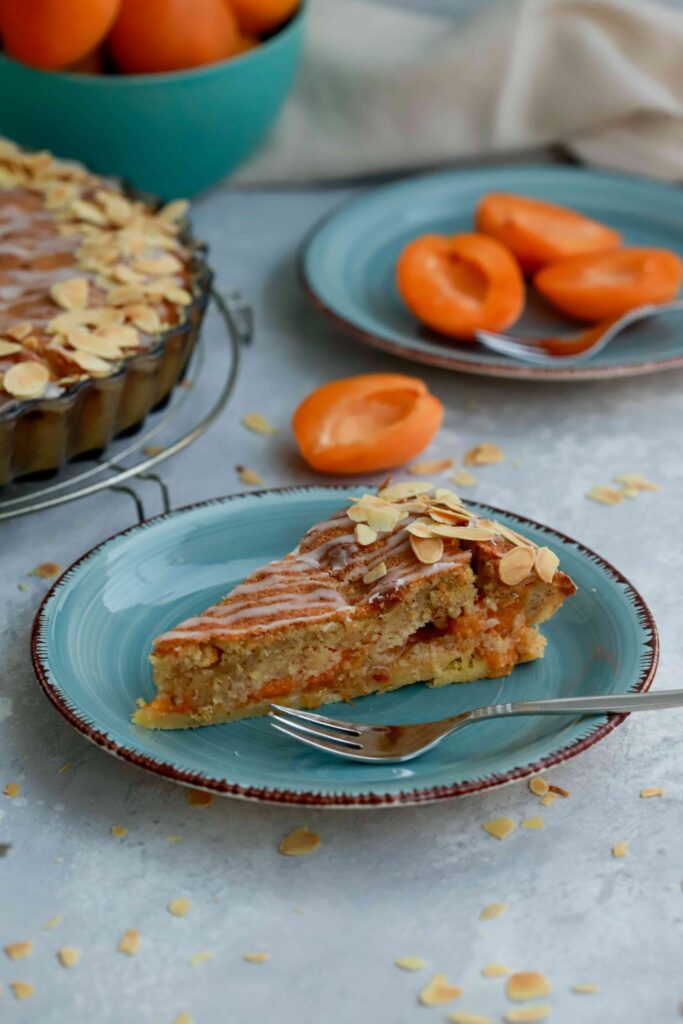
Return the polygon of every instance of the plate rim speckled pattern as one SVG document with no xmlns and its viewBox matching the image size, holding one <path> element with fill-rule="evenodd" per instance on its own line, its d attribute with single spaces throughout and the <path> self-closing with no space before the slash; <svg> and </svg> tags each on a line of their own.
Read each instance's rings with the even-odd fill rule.
<svg viewBox="0 0 683 1024">
<path fill-rule="evenodd" d="M 249 498 L 260 498 L 317 491 L 348 491 L 348 485 L 300 485 L 231 494 L 186 505 L 135 524 L 108 537 L 87 551 L 62 573 L 46 593 L 35 615 L 30 643 L 33 668 L 39 684 L 52 704 L 72 726 L 94 744 L 120 759 L 177 783 L 218 794 L 252 801 L 283 805 L 301 805 L 325 808 L 367 808 L 404 806 L 429 803 L 490 790 L 542 772 L 575 756 L 601 740 L 624 722 L 628 715 L 622 714 L 611 716 L 586 734 L 538 761 L 470 781 L 418 788 L 397 793 L 326 793 L 244 785 L 180 768 L 167 760 L 156 760 L 112 739 L 106 732 L 93 726 L 77 708 L 52 673 L 48 663 L 47 633 L 50 605 L 81 568 L 106 547 L 123 537 L 201 508 L 222 505 Z M 643 649 L 638 677 L 626 692 L 645 692 L 650 688 L 657 669 L 659 657 L 659 636 L 653 616 L 641 594 L 623 574 L 598 554 L 560 531 L 522 515 L 477 501 L 476 505 L 494 514 L 501 514 L 572 546 L 623 587 L 625 600 L 629 601 L 644 632 Z"/>
<path fill-rule="evenodd" d="M 376 194 L 381 194 L 411 182 L 427 182 L 458 174 L 472 178 L 475 174 L 496 171 L 520 170 L 532 172 L 547 171 L 553 173 L 570 170 L 597 179 L 631 182 L 677 190 L 672 183 L 625 172 L 587 168 L 577 164 L 503 163 L 476 169 L 448 169 L 407 175 L 385 184 L 370 186 L 343 200 L 316 221 L 302 239 L 296 254 L 296 272 L 300 287 L 313 306 L 339 329 L 362 343 L 402 359 L 451 371 L 490 378 L 535 381 L 569 382 L 625 378 L 683 368 L 683 354 L 663 359 L 653 359 L 640 362 L 598 366 L 588 363 L 571 366 L 546 367 L 520 363 L 491 363 L 461 358 L 445 349 L 443 354 L 411 347 L 361 327 L 327 302 L 315 287 L 307 266 L 309 252 L 319 233 L 338 217 L 342 217 L 350 208 Z"/>
</svg>

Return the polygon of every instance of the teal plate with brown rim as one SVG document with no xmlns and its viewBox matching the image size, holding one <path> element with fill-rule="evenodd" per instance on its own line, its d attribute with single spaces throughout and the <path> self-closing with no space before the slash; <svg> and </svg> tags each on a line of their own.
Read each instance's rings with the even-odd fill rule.
<svg viewBox="0 0 683 1024">
<path fill-rule="evenodd" d="M 32 638 L 33 663 L 39 683 L 60 712 L 87 738 L 114 755 L 177 782 L 244 799 L 328 807 L 379 807 L 429 802 L 490 789 L 534 774 L 570 758 L 606 736 L 626 716 L 532 717 L 491 720 L 474 725 L 409 764 L 365 764 L 338 760 L 282 736 L 263 718 L 190 730 L 148 731 L 131 724 L 136 698 L 150 699 L 154 692 L 148 657 L 154 636 L 215 602 L 253 570 L 291 550 L 310 526 L 344 505 L 352 490 L 340 487 L 301 487 L 232 496 L 181 509 L 147 521 L 107 540 L 76 561 L 51 588 L 37 613 Z M 471 502 L 474 509 L 496 518 L 555 551 L 579 590 L 543 628 L 549 642 L 544 659 L 517 667 L 510 677 L 432 689 L 423 684 L 326 707 L 328 713 L 367 722 L 410 722 L 440 718 L 474 707 L 502 701 L 643 691 L 650 687 L 659 657 L 656 627 L 645 602 L 626 579 L 600 557 L 559 532 L 513 514 Z"/>
<path fill-rule="evenodd" d="M 550 164 L 501 166 L 471 170 L 454 170 L 410 178 L 365 192 L 342 205 L 314 227 L 301 249 L 299 261 L 300 282 L 315 305 L 358 340 L 406 359 L 466 373 L 514 379 L 571 381 L 623 377 L 683 367 L 683 313 L 665 314 L 630 327 L 592 359 L 574 366 L 541 367 L 523 363 L 470 343 L 442 337 L 419 323 L 404 304 L 396 288 L 395 267 L 402 248 L 414 237 L 427 233 L 453 234 L 472 230 L 477 201 L 488 192 L 512 192 L 571 207 L 622 232 L 625 245 L 667 248 L 683 256 L 683 189 L 664 182 L 627 175 Z M 527 306 L 520 321 L 509 330 L 510 335 L 572 334 L 580 326 L 556 313 L 529 288 Z"/>
</svg>

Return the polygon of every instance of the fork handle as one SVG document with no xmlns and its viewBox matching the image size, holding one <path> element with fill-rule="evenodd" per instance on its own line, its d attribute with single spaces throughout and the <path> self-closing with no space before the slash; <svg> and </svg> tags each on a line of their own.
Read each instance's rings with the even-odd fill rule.
<svg viewBox="0 0 683 1024">
<path fill-rule="evenodd" d="M 523 701 L 475 709 L 471 712 L 472 718 L 486 718 L 503 716 L 576 713 L 593 714 L 606 713 L 610 714 L 671 708 L 683 706 L 683 689 L 652 693 L 641 693 L 607 696 L 598 696 L 551 699 L 536 701 Z"/>
</svg>

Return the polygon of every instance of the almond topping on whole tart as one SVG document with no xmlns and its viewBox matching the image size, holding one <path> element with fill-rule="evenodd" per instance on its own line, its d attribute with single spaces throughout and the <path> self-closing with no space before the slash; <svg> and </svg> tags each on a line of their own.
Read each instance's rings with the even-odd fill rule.
<svg viewBox="0 0 683 1024">
<path fill-rule="evenodd" d="M 0 338 L 0 358 L 10 355 L 16 354 L 18 352 L 22 351 L 22 346 L 12 341 L 5 340 L 4 338 Z"/>
<path fill-rule="evenodd" d="M 119 346 L 106 335 L 93 332 L 84 327 L 79 327 L 70 332 L 68 336 L 69 344 L 80 352 L 89 353 L 107 360 L 118 360 L 123 357 L 123 353 Z M 110 327 L 103 330 L 111 330 Z"/>
<path fill-rule="evenodd" d="M 131 303 L 124 305 L 122 311 L 126 319 L 130 321 L 136 328 L 150 335 L 160 332 L 164 327 L 157 312 L 153 307 L 142 302 Z"/>
<path fill-rule="evenodd" d="M 4 374 L 2 386 L 7 393 L 17 398 L 34 398 L 42 395 L 50 379 L 49 369 L 40 363 L 31 361 L 25 361 L 14 365 Z"/>
<path fill-rule="evenodd" d="M 111 343 L 121 349 L 137 349 L 140 345 L 140 336 L 138 330 L 133 326 L 121 324 L 112 324 L 99 327 L 94 332 L 95 336 Z"/>
<path fill-rule="evenodd" d="M 71 359 L 83 370 L 88 374 L 94 377 L 105 377 L 111 375 L 114 369 L 112 365 L 97 355 L 90 352 L 77 350 L 69 354 Z"/>
<path fill-rule="evenodd" d="M 50 289 L 50 294 L 55 303 L 66 311 L 83 309 L 88 305 L 89 285 L 87 278 L 81 277 L 73 277 L 66 280 L 53 284 Z"/>
<path fill-rule="evenodd" d="M 30 335 L 33 329 L 32 324 L 28 321 L 20 321 L 5 330 L 5 334 L 15 340 L 20 341 Z"/>
</svg>

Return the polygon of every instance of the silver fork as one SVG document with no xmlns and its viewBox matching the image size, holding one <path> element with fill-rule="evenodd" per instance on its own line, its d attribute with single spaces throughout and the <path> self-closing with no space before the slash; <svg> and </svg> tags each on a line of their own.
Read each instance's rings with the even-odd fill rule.
<svg viewBox="0 0 683 1024">
<path fill-rule="evenodd" d="M 412 759 L 434 747 L 445 738 L 472 722 L 499 717 L 552 714 L 619 714 L 683 706 L 683 689 L 662 692 L 525 701 L 476 708 L 438 721 L 404 725 L 376 725 L 340 720 L 271 703 L 269 714 L 272 726 L 280 732 L 312 747 L 353 760 L 368 762 L 400 762 Z"/>
<path fill-rule="evenodd" d="M 593 357 L 602 350 L 619 334 L 627 327 L 644 318 L 683 310 L 683 300 L 676 300 L 671 302 L 657 305 L 645 305 L 629 311 L 613 323 L 587 348 L 577 354 L 550 354 L 543 349 L 544 339 L 539 337 L 521 336 L 516 337 L 483 330 L 475 331 L 475 337 L 483 346 L 496 352 L 518 360 L 542 366 L 572 365 L 581 363 Z M 579 336 L 575 334 L 566 337 L 567 343 Z"/>
</svg>

